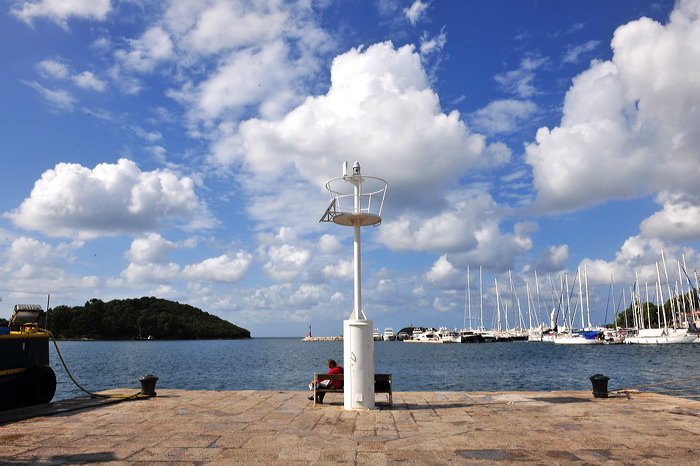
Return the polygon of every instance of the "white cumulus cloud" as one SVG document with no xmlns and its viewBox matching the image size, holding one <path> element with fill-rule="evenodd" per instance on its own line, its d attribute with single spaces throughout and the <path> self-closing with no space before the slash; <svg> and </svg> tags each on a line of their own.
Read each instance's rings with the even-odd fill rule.
<svg viewBox="0 0 700 466">
<path fill-rule="evenodd" d="M 289 244 L 284 244 L 280 245 L 274 245 L 268 248 L 267 253 L 268 262 L 263 267 L 263 271 L 271 278 L 277 281 L 284 282 L 289 282 L 295 280 L 304 270 L 304 266 L 309 262 L 311 255 L 309 250 Z"/>
<path fill-rule="evenodd" d="M 186 279 L 200 281 L 229 282 L 236 282 L 243 278 L 251 263 L 253 258 L 251 254 L 244 251 L 239 251 L 233 255 L 226 254 L 214 258 L 210 258 L 198 263 L 186 265 L 182 270 L 182 274 Z"/>
<path fill-rule="evenodd" d="M 99 287 L 101 282 L 98 277 L 90 275 L 78 275 L 68 271 L 70 264 L 76 262 L 75 251 L 83 246 L 83 242 L 77 241 L 53 245 L 28 237 L 22 236 L 13 240 L 9 246 L 1 253 L 4 260 L 0 266 L 0 271 L 5 278 L 4 286 L 17 289 L 23 289 L 58 294 L 65 292 L 83 292 L 87 290 L 93 291 Z"/>
<path fill-rule="evenodd" d="M 136 234 L 160 228 L 166 223 L 179 223 L 185 227 L 189 225 L 211 226 L 211 219 L 204 204 L 197 197 L 192 180 L 169 170 L 141 171 L 135 163 L 126 159 L 121 159 L 115 164 L 102 163 L 91 169 L 77 164 L 61 163 L 46 171 L 36 183 L 29 197 L 23 201 L 19 208 L 4 214 L 20 227 L 40 231 L 51 236 L 63 236 L 85 238 L 119 234 Z"/>
<path fill-rule="evenodd" d="M 164 263 L 142 262 L 132 262 L 120 274 L 129 285 L 140 287 L 155 283 L 165 283 L 181 281 L 233 283 L 242 280 L 252 261 L 252 254 L 241 250 L 233 254 L 226 254 L 216 257 L 206 259 L 200 262 L 188 264 L 183 267 L 173 262 Z"/>
<path fill-rule="evenodd" d="M 200 75 L 190 74 L 181 86 L 170 90 L 168 94 L 188 107 L 188 117 L 193 126 L 203 125 L 203 131 L 210 131 L 213 125 L 221 121 L 224 125 L 231 124 L 243 114 L 252 110 L 267 118 L 277 118 L 303 99 L 308 78 L 315 75 L 321 68 L 324 53 L 328 51 L 333 42 L 330 35 L 317 24 L 316 10 L 307 2 L 279 2 L 275 0 L 250 1 L 242 0 L 210 0 L 200 1 L 184 0 L 168 5 L 162 27 L 169 32 L 181 59 L 188 65 L 192 61 L 207 64 L 208 71 Z"/>
<path fill-rule="evenodd" d="M 152 71 L 159 62 L 166 60 L 172 57 L 173 51 L 173 44 L 168 33 L 158 26 L 150 27 L 139 39 L 129 40 L 130 46 L 130 50 L 118 50 L 115 55 L 117 60 L 124 67 L 128 69 L 143 73 Z"/>
<path fill-rule="evenodd" d="M 132 241 L 130 249 L 126 252 L 126 257 L 135 262 L 141 262 L 162 263 L 166 262 L 170 253 L 177 248 L 176 244 L 167 240 L 157 233 L 149 233 L 143 237 L 137 238 Z"/>
<path fill-rule="evenodd" d="M 656 238 L 648 238 L 638 235 L 627 239 L 611 261 L 606 261 L 602 259 L 585 259 L 580 263 L 581 268 L 586 267 L 589 285 L 610 285 L 611 281 L 617 284 L 632 284 L 638 279 L 641 287 L 644 283 L 655 284 L 660 276 L 663 284 L 665 281 L 665 274 L 661 255 L 663 251 L 668 267 L 669 274 L 677 275 L 676 270 L 677 261 L 682 259 L 684 253 L 692 263 L 697 263 L 698 257 L 692 250 L 683 250 L 679 246 L 670 244 Z M 675 278 L 668 279 L 673 282 Z"/>
<path fill-rule="evenodd" d="M 471 133 L 456 111 L 443 114 L 437 95 L 429 88 L 428 79 L 419 56 L 411 45 L 396 49 L 391 43 L 380 43 L 365 49 L 354 49 L 335 58 L 331 70 L 331 86 L 327 94 L 309 98 L 279 121 L 249 120 L 241 124 L 240 141 L 247 149 L 245 153 L 230 155 L 244 158 L 247 168 L 261 180 L 287 175 L 294 168 L 314 186 L 323 186 L 330 175 L 339 174 L 342 161 L 360 160 L 365 174 L 379 174 L 391 179 L 392 198 L 396 205 L 427 209 L 442 204 L 445 190 L 469 169 L 497 165 L 509 159 L 509 152 L 503 145 L 487 145 L 484 136 Z"/>
<path fill-rule="evenodd" d="M 566 263 L 569 257 L 569 249 L 567 245 L 561 245 L 557 246 L 549 246 L 544 251 L 540 252 L 539 259 L 532 269 L 542 272 L 557 272 L 564 269 L 566 267 Z"/>
<path fill-rule="evenodd" d="M 453 285 L 455 279 L 458 275 L 459 271 L 449 262 L 446 255 L 442 255 L 433 265 L 430 270 L 426 274 L 426 279 L 434 285 L 439 288 Z"/>
<path fill-rule="evenodd" d="M 340 260 L 337 264 L 333 264 L 327 265 L 323 268 L 323 275 L 328 278 L 339 278 L 347 280 L 352 280 L 354 277 L 354 265 L 352 261 L 348 260 Z"/>
<path fill-rule="evenodd" d="M 48 77 L 59 78 L 61 79 L 66 78 L 70 75 L 70 67 L 65 63 L 59 61 L 53 60 L 43 60 L 37 64 L 37 68 L 42 76 Z"/>
<path fill-rule="evenodd" d="M 537 198 L 535 204 L 545 211 L 570 211 L 614 199 L 633 198 L 667 190 L 671 195 L 689 194 L 696 199 L 700 197 L 700 186 L 697 182 L 697 175 L 700 171 L 700 131 L 700 49 L 697 44 L 700 33 L 700 2 L 693 0 L 679 1 L 666 26 L 645 17 L 617 28 L 612 42 L 613 56 L 612 61 L 594 62 L 590 68 L 576 78 L 566 96 L 561 124 L 553 129 L 542 128 L 537 132 L 536 141 L 527 147 L 527 161 L 532 165 Z"/>
<path fill-rule="evenodd" d="M 641 235 L 648 237 L 655 237 L 673 241 L 686 241 L 700 238 L 700 199 L 694 196 L 675 194 L 671 194 L 667 192 L 660 192 L 656 199 L 662 206 L 662 210 L 655 213 L 641 223 L 640 229 Z"/>
<path fill-rule="evenodd" d="M 12 9 L 12 13 L 27 23 L 31 24 L 34 18 L 45 17 L 55 22 L 65 28 L 67 27 L 67 20 L 72 17 L 101 20 L 105 19 L 106 15 L 111 11 L 111 4 L 110 0 L 40 0 L 35 2 L 27 1 L 22 1 L 16 7 Z"/>
<path fill-rule="evenodd" d="M 184 41 L 190 44 L 193 49 L 210 53 L 214 53 L 227 49 L 248 46 L 271 40 L 282 32 L 290 15 L 270 2 L 266 6 L 259 2 L 219 1 L 210 2 L 198 2 L 203 8 L 198 16 L 191 17 L 197 21 L 186 34 Z"/>
<path fill-rule="evenodd" d="M 470 121 L 474 127 L 476 129 L 490 135 L 496 134 L 511 133 L 518 130 L 519 126 L 533 117 L 536 113 L 538 109 L 536 104 L 529 100 L 504 99 L 491 101 L 487 106 L 474 112 L 470 116 Z"/>
<path fill-rule="evenodd" d="M 430 2 L 424 2 L 420 0 L 415 0 L 409 8 L 404 8 L 403 12 L 410 23 L 415 26 L 418 21 L 423 17 L 426 11 L 430 4 Z"/>
<path fill-rule="evenodd" d="M 88 71 L 85 71 L 76 75 L 71 78 L 75 83 L 79 87 L 100 92 L 104 91 L 106 87 L 106 83 L 96 77 L 93 73 Z"/>
</svg>

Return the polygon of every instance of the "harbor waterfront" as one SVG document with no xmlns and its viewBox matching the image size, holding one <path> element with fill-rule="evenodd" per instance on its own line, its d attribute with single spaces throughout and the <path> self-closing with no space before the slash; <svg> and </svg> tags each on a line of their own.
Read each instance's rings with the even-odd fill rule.
<svg viewBox="0 0 700 466">
<path fill-rule="evenodd" d="M 491 344 L 413 345 L 398 341 L 376 341 L 375 346 L 375 373 L 393 373 L 394 391 L 424 391 L 532 391 L 591 390 L 590 375 L 604 374 L 610 377 L 610 390 L 637 387 L 699 376 L 700 344 L 678 345 L 556 345 L 549 343 L 518 342 Z M 58 341 L 59 348 L 74 378 L 87 390 L 98 391 L 131 386 L 136 393 L 140 388 L 139 378 L 151 373 L 159 378 L 157 389 L 226 391 L 231 390 L 268 390 L 297 391 L 306 389 L 314 372 L 326 371 L 324 364 L 327 359 L 343 360 L 343 341 L 304 342 L 299 338 L 258 338 L 249 340 L 172 341 Z M 58 379 L 55 401 L 85 395 L 71 382 L 52 344 L 50 361 Z M 700 400 L 700 379 L 643 388 L 647 391 Z"/>
</svg>

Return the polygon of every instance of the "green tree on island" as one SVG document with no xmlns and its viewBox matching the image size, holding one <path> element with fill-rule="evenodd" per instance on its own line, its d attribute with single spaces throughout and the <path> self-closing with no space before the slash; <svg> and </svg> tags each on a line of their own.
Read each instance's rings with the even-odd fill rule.
<svg viewBox="0 0 700 466">
<path fill-rule="evenodd" d="M 190 305 L 153 297 L 144 297 L 136 299 L 112 300 L 107 303 L 95 298 L 80 306 L 70 307 L 61 305 L 50 310 L 47 319 L 47 327 L 59 338 L 71 339 L 80 338 L 117 340 L 147 338 L 166 340 L 223 339 L 246 339 L 251 337 L 249 331 Z"/>
</svg>

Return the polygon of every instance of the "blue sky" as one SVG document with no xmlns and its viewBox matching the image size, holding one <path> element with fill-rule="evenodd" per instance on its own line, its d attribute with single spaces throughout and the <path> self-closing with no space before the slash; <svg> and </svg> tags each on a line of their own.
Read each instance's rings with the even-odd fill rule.
<svg viewBox="0 0 700 466">
<path fill-rule="evenodd" d="M 509 314 L 517 306 L 512 289 L 526 311 L 528 287 L 534 295 L 536 270 L 543 300 L 558 292 L 563 280 L 576 283 L 577 270 L 586 270 L 593 324 L 605 324 L 611 279 L 619 300 L 636 279 L 653 287 L 664 251 L 671 288 L 678 287 L 678 261 L 685 259 L 691 278 L 699 260 L 700 212 L 700 90 L 700 1 L 398 1 L 179 0 L 175 1 L 35 0 L 2 2 L 0 33 L 1 153 L 5 177 L 0 185 L 0 316 L 8 317 L 15 302 L 45 302 L 42 294 L 51 293 L 51 304 L 82 305 L 86 300 L 155 296 L 191 304 L 251 330 L 253 336 L 302 336 L 312 324 L 315 335 L 339 335 L 353 307 L 352 228 L 317 222 L 329 202 L 324 182 L 341 175 L 342 163 L 360 161 L 364 174 L 385 179 L 389 184 L 382 225 L 363 229 L 363 308 L 376 327 L 463 326 L 468 266 L 471 278 L 472 312 L 479 313 L 478 269 L 483 269 L 484 325 L 492 327 L 496 281 Z"/>
</svg>

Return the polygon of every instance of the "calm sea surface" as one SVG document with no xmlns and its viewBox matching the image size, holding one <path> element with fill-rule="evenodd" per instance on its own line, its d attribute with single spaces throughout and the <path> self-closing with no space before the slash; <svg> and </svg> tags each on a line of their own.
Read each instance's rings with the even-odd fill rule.
<svg viewBox="0 0 700 466">
<path fill-rule="evenodd" d="M 394 389 L 398 391 L 514 391 L 591 390 L 590 376 L 599 372 L 610 377 L 609 388 L 613 390 L 700 376 L 700 344 L 655 346 L 639 345 L 558 345 L 551 343 L 425 344 L 397 342 L 375 342 L 375 373 L 393 373 Z M 326 372 L 325 361 L 330 357 L 343 364 L 343 342 L 303 342 L 296 338 L 260 338 L 251 340 L 179 341 L 74 341 L 58 342 L 59 348 L 74 378 L 88 391 L 98 391 L 115 388 L 132 388 L 134 394 L 140 390 L 139 378 L 149 373 L 159 377 L 156 389 L 215 390 L 240 390 L 249 389 L 293 391 L 306 390 L 314 372 Z M 56 371 L 58 385 L 54 401 L 84 395 L 70 380 L 51 344 L 51 367 Z M 700 398 L 700 379 L 642 389 L 683 397 Z"/>
</svg>

